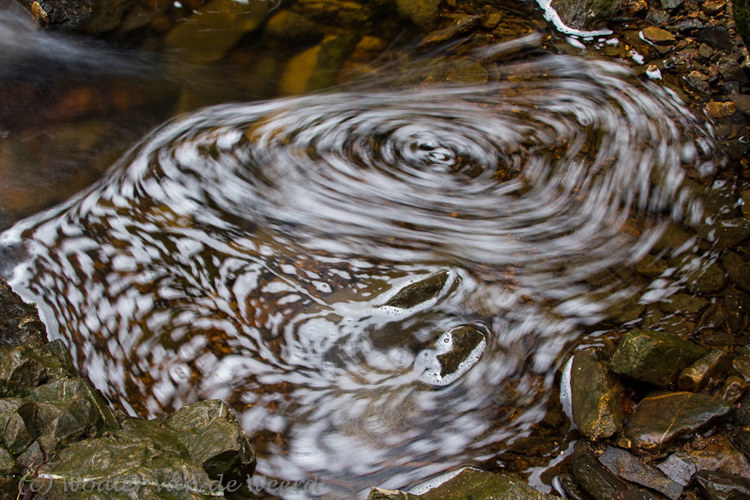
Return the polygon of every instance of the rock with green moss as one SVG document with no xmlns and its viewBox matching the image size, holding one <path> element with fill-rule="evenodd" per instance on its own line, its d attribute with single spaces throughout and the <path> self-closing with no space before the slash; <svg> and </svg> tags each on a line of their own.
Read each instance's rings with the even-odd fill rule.
<svg viewBox="0 0 750 500">
<path fill-rule="evenodd" d="M 217 479 L 222 476 L 228 479 L 243 480 L 255 470 L 255 453 L 248 437 L 240 426 L 234 414 L 224 402 L 217 400 L 208 400 L 185 406 L 167 419 L 167 424 L 176 431 L 181 443 L 185 446 L 193 460 L 201 465 L 211 478 Z"/>
<path fill-rule="evenodd" d="M 282 10 L 271 17 L 266 24 L 264 31 L 264 36 L 277 41 L 290 44 L 296 44 L 319 41 L 323 36 L 323 31 L 320 26 L 306 17 L 288 10 Z"/>
<path fill-rule="evenodd" d="M 622 5 L 621 0 L 552 0 L 551 5 L 556 10 L 564 24 L 569 27 L 577 29 L 590 30 L 602 28 L 621 11 Z"/>
<path fill-rule="evenodd" d="M 423 500 L 439 500 L 471 498 L 477 500 L 485 500 L 501 498 L 505 500 L 550 500 L 556 497 L 539 492 L 520 479 L 504 475 L 471 469 L 465 469 L 455 477 L 437 487 L 419 496 Z"/>
<path fill-rule="evenodd" d="M 36 405 L 32 402 L 19 398 L 2 398 L 0 401 L 0 429 L 3 447 L 13 455 L 17 455 L 23 452 L 33 441 L 35 437 L 26 422 L 31 420 L 35 417 L 36 411 Z"/>
<path fill-rule="evenodd" d="M 745 46 L 750 48 L 750 2 L 747 0 L 732 0 L 733 11 L 737 30 L 740 34 L 745 42 Z"/>
<path fill-rule="evenodd" d="M 665 333 L 651 330 L 632 330 L 624 336 L 612 358 L 611 366 L 613 372 L 662 387 L 666 387 L 672 383 L 683 369 L 704 355 L 704 349 L 694 344 Z"/>
</svg>

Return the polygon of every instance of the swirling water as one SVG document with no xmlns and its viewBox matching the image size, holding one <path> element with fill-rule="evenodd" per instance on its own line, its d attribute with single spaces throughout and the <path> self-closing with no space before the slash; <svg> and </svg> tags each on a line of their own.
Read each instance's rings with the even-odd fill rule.
<svg viewBox="0 0 750 500">
<path fill-rule="evenodd" d="M 605 270 L 632 264 L 649 251 L 668 223 L 700 215 L 683 185 L 686 167 L 708 168 L 709 139 L 675 96 L 656 86 L 639 83 L 618 65 L 562 56 L 545 56 L 503 67 L 501 80 L 479 87 L 438 86 L 408 90 L 331 93 L 207 108 L 163 125 L 122 158 L 101 181 L 64 205 L 16 225 L 0 239 L 14 287 L 39 305 L 52 336 L 66 338 L 78 363 L 102 392 L 135 414 L 156 416 L 199 398 L 222 398 L 234 408 L 247 432 L 261 436 L 258 471 L 294 481 L 316 477 L 343 495 L 374 485 L 404 487 L 458 464 L 486 459 L 541 419 L 560 353 L 617 298 L 637 292 L 616 281 L 600 287 L 593 278 Z"/>
</svg>

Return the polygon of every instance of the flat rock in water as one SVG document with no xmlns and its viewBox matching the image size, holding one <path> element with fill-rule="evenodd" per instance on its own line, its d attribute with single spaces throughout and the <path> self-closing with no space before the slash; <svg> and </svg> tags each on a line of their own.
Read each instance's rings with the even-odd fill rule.
<svg viewBox="0 0 750 500">
<path fill-rule="evenodd" d="M 403 288 L 387 301 L 385 305 L 402 309 L 411 308 L 438 297 L 444 286 L 448 278 L 448 272 L 442 272 L 430 276 L 424 279 L 408 285 Z"/>
<path fill-rule="evenodd" d="M 677 500 L 683 492 L 683 486 L 672 480 L 657 468 L 646 464 L 630 453 L 624 450 L 612 447 L 608 447 L 602 455 L 598 457 L 599 462 L 606 467 L 609 471 L 626 480 L 646 487 L 657 491 L 661 493 L 672 500 Z"/>
<path fill-rule="evenodd" d="M 570 362 L 570 377 L 565 376 L 564 380 L 569 379 L 570 415 L 574 423 L 588 439 L 593 440 L 609 437 L 622 430 L 624 419 L 620 395 L 622 388 L 597 359 L 592 351 L 584 350 L 575 354 Z M 561 392 L 569 392 L 565 388 Z"/>
<path fill-rule="evenodd" d="M 625 429 L 625 433 L 639 449 L 647 451 L 659 451 L 679 437 L 696 432 L 708 427 L 729 415 L 733 410 L 735 406 L 722 400 L 702 394 L 685 392 L 659 394 L 645 398 L 639 403 Z"/>
<path fill-rule="evenodd" d="M 703 388 L 716 373 L 728 366 L 729 362 L 729 355 L 718 349 L 710 351 L 706 356 L 699 359 L 683 370 L 678 377 L 678 385 L 679 389 L 689 391 L 697 391 Z"/>
<path fill-rule="evenodd" d="M 682 370 L 705 354 L 701 347 L 665 333 L 651 330 L 632 330 L 625 335 L 619 345 L 612 359 L 612 371 L 618 374 L 626 376 L 662 387 L 666 387 L 671 384 Z"/>
</svg>

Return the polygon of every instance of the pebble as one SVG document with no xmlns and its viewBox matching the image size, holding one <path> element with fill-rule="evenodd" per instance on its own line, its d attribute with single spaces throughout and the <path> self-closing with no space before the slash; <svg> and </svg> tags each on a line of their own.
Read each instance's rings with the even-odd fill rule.
<svg viewBox="0 0 750 500">
<path fill-rule="evenodd" d="M 724 118 L 731 116 L 736 112 L 736 105 L 730 101 L 726 102 L 716 101 L 711 100 L 710 102 L 705 105 L 704 109 L 706 113 L 709 117 L 713 119 Z"/>
</svg>

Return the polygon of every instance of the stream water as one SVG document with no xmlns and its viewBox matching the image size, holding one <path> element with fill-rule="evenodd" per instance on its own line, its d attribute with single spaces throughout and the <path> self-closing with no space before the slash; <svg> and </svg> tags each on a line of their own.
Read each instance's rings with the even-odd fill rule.
<svg viewBox="0 0 750 500">
<path fill-rule="evenodd" d="M 233 407 L 247 433 L 258 436 L 259 473 L 292 481 L 316 478 L 337 495 L 347 496 L 373 485 L 406 487 L 455 466 L 487 460 L 543 417 L 563 350 L 584 333 L 596 328 L 609 306 L 646 292 L 658 297 L 665 280 L 641 288 L 608 272 L 633 265 L 650 250 L 670 222 L 696 223 L 703 213 L 683 185 L 686 168 L 710 172 L 711 139 L 676 96 L 654 84 L 640 82 L 616 64 L 550 53 L 537 53 L 497 66 L 495 78 L 482 86 L 383 84 L 294 97 L 216 105 L 178 116 L 147 134 L 96 182 L 66 202 L 20 222 L 0 235 L 0 267 L 18 292 L 39 306 L 51 337 L 66 339 L 78 365 L 105 395 L 134 415 L 158 416 L 201 398 L 221 398 Z"/>
</svg>

